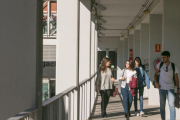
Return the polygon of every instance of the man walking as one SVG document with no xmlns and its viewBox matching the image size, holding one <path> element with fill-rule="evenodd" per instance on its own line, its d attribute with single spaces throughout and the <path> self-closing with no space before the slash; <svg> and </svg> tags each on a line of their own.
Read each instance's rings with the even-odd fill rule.
<svg viewBox="0 0 180 120">
<path fill-rule="evenodd" d="M 160 62 L 156 67 L 156 71 L 154 75 L 156 89 L 157 88 L 159 89 L 160 101 L 160 107 L 161 119 L 164 120 L 165 120 L 165 113 L 166 97 L 166 95 L 168 100 L 170 111 L 170 120 L 175 120 L 176 118 L 176 114 L 174 102 L 175 100 L 175 91 L 174 89 L 176 84 L 177 88 L 177 93 L 179 93 L 179 83 L 178 74 L 178 70 L 174 63 L 171 63 L 170 60 L 170 55 L 169 51 L 165 51 L 161 53 L 162 61 L 164 62 Z M 157 76 L 159 72 L 160 74 L 159 81 Z"/>
</svg>

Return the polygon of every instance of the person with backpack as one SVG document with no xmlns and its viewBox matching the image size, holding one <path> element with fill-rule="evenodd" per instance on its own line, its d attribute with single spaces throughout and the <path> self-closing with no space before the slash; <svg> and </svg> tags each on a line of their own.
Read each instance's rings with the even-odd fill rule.
<svg viewBox="0 0 180 120">
<path fill-rule="evenodd" d="M 170 120 L 175 120 L 176 118 L 176 112 L 174 103 L 175 101 L 175 91 L 174 89 L 176 84 L 177 88 L 177 93 L 179 93 L 179 85 L 178 70 L 174 63 L 170 62 L 170 55 L 169 51 L 165 51 L 161 53 L 162 61 L 163 62 L 158 62 L 160 63 L 156 66 L 156 70 L 154 75 L 155 85 L 159 90 L 160 100 L 160 107 L 161 119 L 164 120 L 165 120 L 165 113 L 166 97 L 167 95 L 170 111 Z M 160 74 L 160 76 L 158 79 L 158 74 Z"/>
<path fill-rule="evenodd" d="M 132 81 L 132 77 L 138 78 L 137 77 L 135 69 L 134 71 L 135 64 L 134 66 L 134 62 L 128 60 L 127 62 L 126 60 L 126 64 L 125 67 L 122 71 L 122 73 L 120 77 L 119 78 L 121 81 L 120 86 L 121 92 L 123 99 L 123 105 L 126 119 L 129 120 L 129 117 L 131 117 L 130 110 L 132 104 L 133 98 L 133 97 L 130 91 L 129 82 Z"/>
<path fill-rule="evenodd" d="M 135 89 L 134 104 L 135 112 L 135 116 L 139 116 L 140 115 L 141 117 L 144 116 L 143 107 L 143 100 L 144 88 L 146 85 L 148 90 L 150 87 L 150 81 L 144 66 L 143 66 L 140 58 L 138 57 L 136 57 L 134 61 L 135 65 L 135 69 L 137 73 L 138 84 L 138 88 Z M 138 114 L 137 103 L 137 94 L 139 90 L 139 95 L 140 107 L 140 111 Z"/>
<path fill-rule="evenodd" d="M 112 78 L 112 69 L 110 67 L 111 61 L 110 63 L 110 58 L 104 57 L 102 61 L 101 60 L 101 65 L 98 73 L 97 76 L 96 83 L 95 81 L 96 92 L 100 92 L 101 98 L 101 113 L 102 111 L 101 116 L 102 118 L 107 117 L 106 109 L 109 101 L 110 95 L 110 93 L 112 89 L 112 82 L 116 81 L 114 80 L 116 79 Z"/>
</svg>

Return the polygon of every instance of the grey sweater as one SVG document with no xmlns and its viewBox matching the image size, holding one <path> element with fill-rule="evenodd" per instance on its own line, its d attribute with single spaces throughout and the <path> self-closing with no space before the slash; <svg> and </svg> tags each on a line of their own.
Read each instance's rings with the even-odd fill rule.
<svg viewBox="0 0 180 120">
<path fill-rule="evenodd" d="M 99 70 L 97 76 L 95 84 L 96 85 L 98 86 L 98 91 L 103 90 L 112 89 L 112 83 L 111 79 L 112 75 L 112 72 L 110 68 L 107 68 L 107 71 L 103 73 L 103 72 Z"/>
</svg>

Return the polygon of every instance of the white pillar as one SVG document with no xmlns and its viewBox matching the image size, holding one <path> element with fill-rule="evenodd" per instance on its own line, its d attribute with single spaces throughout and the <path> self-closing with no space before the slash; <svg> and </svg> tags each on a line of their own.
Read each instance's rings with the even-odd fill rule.
<svg viewBox="0 0 180 120">
<path fill-rule="evenodd" d="M 155 52 L 155 44 L 161 44 L 162 42 L 162 15 L 158 14 L 160 15 L 151 14 L 150 16 L 149 31 L 149 51 L 150 49 L 149 54 L 149 70 L 150 80 L 151 78 L 150 86 L 151 88 L 149 90 L 149 105 L 159 105 L 159 90 L 155 88 L 154 87 L 152 84 L 153 80 L 154 82 L 154 77 L 155 69 L 153 64 L 154 60 L 160 57 L 161 57 L 161 53 L 159 52 Z"/>
<path fill-rule="evenodd" d="M 180 65 L 179 61 L 180 55 L 179 53 L 180 49 L 180 28 L 179 30 L 180 24 L 180 1 L 178 0 L 174 0 L 170 1 L 166 0 L 163 0 L 163 19 L 162 17 L 163 22 L 163 26 L 162 46 L 162 50 L 165 51 L 165 50 L 170 52 L 171 54 L 170 59 L 172 63 L 173 61 L 179 70 L 180 70 Z M 168 104 L 166 104 L 166 119 L 170 119 L 170 113 Z M 176 109 L 176 119 L 180 119 L 180 111 L 179 109 Z"/>
<path fill-rule="evenodd" d="M 98 36 L 97 31 L 97 24 L 95 27 L 95 72 L 96 72 L 99 65 L 98 64 L 98 38 L 97 34 Z"/>
<path fill-rule="evenodd" d="M 132 49 L 134 53 L 133 46 L 134 35 L 132 34 L 130 34 L 128 38 L 128 61 L 129 59 L 130 49 Z M 133 57 L 134 57 L 134 56 L 133 55 Z"/>
<path fill-rule="evenodd" d="M 80 52 L 80 59 L 79 57 L 80 62 L 79 71 L 79 80 L 80 82 L 88 78 L 89 78 L 90 68 L 90 36 L 91 38 L 90 34 L 91 30 L 90 32 L 91 16 L 91 11 L 90 13 L 91 7 L 91 1 L 89 0 L 80 0 L 80 49 L 79 54 Z"/>
<path fill-rule="evenodd" d="M 76 86 L 76 81 L 77 73 L 76 75 L 77 67 L 77 59 L 78 35 L 78 0 L 67 0 L 69 1 L 64 1 L 58 2 L 57 0 L 57 21 L 59 21 L 61 22 L 57 22 L 57 38 L 56 63 L 56 94 L 57 94 L 72 86 Z"/>
<path fill-rule="evenodd" d="M 142 23 L 141 25 L 140 40 L 140 57 L 142 61 L 143 65 L 144 64 L 144 60 L 148 58 L 149 58 L 149 24 Z"/>
<path fill-rule="evenodd" d="M 123 44 L 124 53 L 123 56 L 124 56 L 123 59 L 123 64 L 125 67 L 125 63 L 128 59 L 128 55 L 129 57 L 128 53 L 129 55 L 128 46 L 128 38 L 125 38 Z"/>
<path fill-rule="evenodd" d="M 91 17 L 91 74 L 92 76 L 95 72 L 95 17 L 93 14 Z M 95 81 L 94 77 L 91 83 L 91 111 L 92 111 L 94 103 L 94 99 L 95 100 L 93 96 L 94 96 L 94 94 L 95 86 L 94 88 L 95 84 L 94 79 Z"/>
<path fill-rule="evenodd" d="M 79 74 L 78 76 L 79 68 L 79 59 L 78 61 L 79 53 L 78 51 L 79 47 L 79 21 L 78 23 L 79 17 L 79 0 L 66 0 L 64 1 L 57 1 L 57 22 L 58 20 L 57 24 L 57 37 L 56 56 L 56 95 L 73 86 L 77 86 L 78 88 L 79 78 Z M 79 89 L 77 89 L 74 94 L 75 103 L 74 108 L 74 118 L 75 120 L 79 120 L 78 115 L 79 117 Z M 65 103 L 60 103 L 63 104 Z"/>
<path fill-rule="evenodd" d="M 42 13 L 42 1 L 33 0 L 27 1 L 21 0 L 15 1 L 1 0 L 0 9 L 1 13 L 0 27 L 1 25 L 0 34 L 0 53 L 1 57 L 0 61 L 1 65 L 0 70 L 1 81 L 0 88 L 1 99 L 0 108 L 1 113 L 0 118 L 2 120 L 6 120 L 11 117 L 27 109 L 32 108 L 38 108 L 38 120 L 42 120 L 41 116 L 42 108 L 42 46 L 43 43 L 42 38 L 42 30 L 43 26 L 42 19 L 43 14 Z"/>
<path fill-rule="evenodd" d="M 123 60 L 124 54 L 124 50 L 123 45 L 124 47 L 123 43 L 124 45 L 124 41 L 119 40 L 118 42 L 119 46 L 118 44 L 117 57 L 117 79 L 118 79 L 121 71 L 124 67 Z"/>
<path fill-rule="evenodd" d="M 140 30 L 136 30 L 135 29 L 134 34 L 133 46 L 134 58 L 136 57 L 140 57 Z"/>
<path fill-rule="evenodd" d="M 145 58 L 147 60 L 149 57 L 149 24 L 147 24 L 143 23 L 142 25 L 141 23 L 140 39 L 140 57 L 142 61 L 142 64 L 144 64 L 146 68 L 148 74 L 149 66 L 148 68 L 149 64 L 148 66 L 147 63 L 145 65 Z M 144 97 L 148 97 L 149 90 L 147 90 L 147 86 L 144 90 Z"/>
</svg>

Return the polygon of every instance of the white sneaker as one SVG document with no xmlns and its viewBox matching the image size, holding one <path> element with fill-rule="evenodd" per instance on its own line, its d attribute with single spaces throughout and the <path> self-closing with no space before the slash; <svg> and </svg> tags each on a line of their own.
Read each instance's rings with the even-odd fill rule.
<svg viewBox="0 0 180 120">
<path fill-rule="evenodd" d="M 145 115 L 143 111 L 141 111 L 140 114 L 141 118 L 142 117 Z"/>
<path fill-rule="evenodd" d="M 137 112 L 135 112 L 135 116 L 138 116 L 141 115 Z"/>
</svg>

